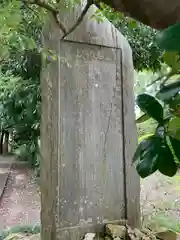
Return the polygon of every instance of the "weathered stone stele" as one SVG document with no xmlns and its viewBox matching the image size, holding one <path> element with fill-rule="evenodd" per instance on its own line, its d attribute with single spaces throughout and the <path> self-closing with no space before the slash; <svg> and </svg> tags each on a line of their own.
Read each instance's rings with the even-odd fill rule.
<svg viewBox="0 0 180 240">
<path fill-rule="evenodd" d="M 96 9 L 93 5 L 80 25 L 66 40 L 60 40 L 61 36 L 60 30 L 51 17 L 45 26 L 43 37 L 44 46 L 54 51 L 59 56 L 57 60 L 45 65 L 42 74 L 42 112 L 41 135 L 42 156 L 41 173 L 41 184 L 42 206 L 41 218 L 42 224 L 42 239 L 55 240 L 53 239 L 72 240 L 80 239 L 88 232 L 102 231 L 103 223 L 118 222 L 122 219 L 127 219 L 129 224 L 133 226 L 139 226 L 139 199 L 140 187 L 139 178 L 131 164 L 133 155 L 136 145 L 136 132 L 134 110 L 133 83 L 133 72 L 132 53 L 128 43 L 122 35 L 107 20 L 99 24 L 94 20 L 90 18 Z M 82 9 L 82 5 L 69 12 L 63 12 L 60 16 L 65 25 L 69 27 L 73 25 Z"/>
</svg>

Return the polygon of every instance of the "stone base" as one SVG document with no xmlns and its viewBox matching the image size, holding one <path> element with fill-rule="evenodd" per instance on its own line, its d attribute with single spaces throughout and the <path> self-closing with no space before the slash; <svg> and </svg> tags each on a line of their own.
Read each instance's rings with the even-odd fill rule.
<svg viewBox="0 0 180 240">
<path fill-rule="evenodd" d="M 126 224 L 126 221 L 124 220 L 119 220 L 110 222 L 103 221 L 105 222 L 101 224 L 91 224 L 83 226 L 77 226 L 66 228 L 61 229 L 57 230 L 57 239 L 60 240 L 68 239 L 71 240 L 79 240 L 84 239 L 85 235 L 88 233 L 96 233 L 95 235 L 95 239 L 104 239 L 105 235 L 105 229 L 106 225 L 110 224 L 121 226 Z"/>
</svg>

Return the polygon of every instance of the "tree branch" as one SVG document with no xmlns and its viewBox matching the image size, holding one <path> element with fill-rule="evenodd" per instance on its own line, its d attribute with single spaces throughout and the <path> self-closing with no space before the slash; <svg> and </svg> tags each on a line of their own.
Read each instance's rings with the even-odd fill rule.
<svg viewBox="0 0 180 240">
<path fill-rule="evenodd" d="M 177 73 L 173 72 L 175 71 L 171 71 L 165 78 L 161 84 L 160 83 L 160 88 L 164 87 L 165 84 L 168 80 L 170 78 Z"/>
<path fill-rule="evenodd" d="M 147 87 L 149 87 L 158 81 L 159 81 L 166 76 L 159 76 L 159 77 L 151 82 L 152 83 L 147 84 L 146 88 Z"/>
<path fill-rule="evenodd" d="M 53 12 L 52 14 L 55 20 L 55 21 L 62 31 L 63 31 L 64 35 L 67 34 L 67 30 L 63 23 L 60 21 L 58 17 L 58 13 Z"/>
<path fill-rule="evenodd" d="M 172 1 L 166 0 L 113 0 L 104 0 L 101 2 L 103 2 L 114 9 L 115 11 L 122 12 L 127 16 L 131 17 L 147 25 L 157 29 L 163 29 L 180 21 L 180 1 L 178 0 L 170 0 Z"/>
<path fill-rule="evenodd" d="M 84 17 L 88 11 L 90 7 L 93 3 L 93 0 L 88 0 L 81 14 L 74 25 L 67 31 L 62 38 L 63 39 L 65 38 L 77 28 L 83 20 Z"/>
<path fill-rule="evenodd" d="M 33 0 L 29 1 L 27 0 L 22 1 L 26 4 L 33 4 L 38 5 L 38 6 L 43 8 L 52 13 L 53 17 L 54 17 L 55 21 L 63 32 L 64 34 L 62 38 L 63 39 L 65 38 L 71 33 L 79 26 L 90 7 L 93 3 L 93 0 L 88 0 L 86 5 L 85 6 L 85 7 L 81 14 L 74 25 L 68 30 L 66 28 L 63 23 L 59 20 L 58 16 L 59 12 L 58 9 L 57 9 L 51 5 L 43 1 L 39 0 Z M 56 0 L 57 3 L 59 3 L 59 0 Z"/>
<path fill-rule="evenodd" d="M 157 29 L 163 29 L 167 27 L 180 21 L 180 1 L 178 0 L 170 0 L 172 1 L 166 0 L 132 0 L 102 0 L 103 3 L 106 4 L 114 9 L 115 11 L 122 12 L 127 16 L 129 16 L 145 24 Z M 52 12 L 57 11 L 56 9 L 49 4 L 42 0 L 29 0 L 30 2 L 38 5 Z M 60 0 L 56 0 L 56 4 L 60 2 Z M 21 0 L 23 1 L 27 1 L 28 3 L 28 0 Z"/>
<path fill-rule="evenodd" d="M 59 12 L 58 9 L 57 9 L 51 5 L 43 1 L 39 0 L 33 0 L 29 1 L 24 0 L 23 2 L 26 4 L 34 4 L 45 9 L 51 13 L 52 13 L 53 17 L 54 17 L 55 21 L 63 32 L 65 36 L 66 33 L 67 35 L 67 31 L 66 28 L 63 23 L 59 20 L 58 16 Z"/>
<path fill-rule="evenodd" d="M 30 4 L 33 4 L 38 5 L 38 6 L 43 8 L 51 12 L 51 13 L 55 13 L 58 14 L 58 10 L 51 5 L 43 1 L 39 0 L 24 0 L 23 2 Z"/>
<path fill-rule="evenodd" d="M 146 87 L 148 87 L 152 85 L 158 81 L 162 80 L 164 77 L 164 79 L 161 85 L 163 86 L 169 78 L 176 74 L 174 71 L 172 71 L 166 75 L 160 76 L 156 79 L 147 85 Z"/>
</svg>

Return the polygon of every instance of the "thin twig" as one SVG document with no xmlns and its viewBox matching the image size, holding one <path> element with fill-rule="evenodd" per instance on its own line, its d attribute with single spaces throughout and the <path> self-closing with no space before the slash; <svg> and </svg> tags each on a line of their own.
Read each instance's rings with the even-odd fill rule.
<svg viewBox="0 0 180 240">
<path fill-rule="evenodd" d="M 58 9 L 55 8 L 51 5 L 43 1 L 39 0 L 34 0 L 30 1 L 24 0 L 23 2 L 26 4 L 33 4 L 38 5 L 38 6 L 43 8 L 52 13 L 53 17 L 54 17 L 55 21 L 63 32 L 65 35 L 67 32 L 66 27 L 64 25 L 59 19 L 58 16 L 59 12 Z"/>
<path fill-rule="evenodd" d="M 66 30 L 66 28 L 63 23 L 59 20 L 58 16 L 59 12 L 60 11 L 51 5 L 43 1 L 39 0 L 33 0 L 27 1 L 29 0 L 24 0 L 22 1 L 26 4 L 33 4 L 38 5 L 38 6 L 43 8 L 52 13 L 53 16 L 56 22 L 60 28 L 63 32 L 64 34 L 62 38 L 63 39 L 65 38 L 71 33 L 79 26 L 90 7 L 93 3 L 93 0 L 88 0 L 81 14 L 74 25 L 68 30 Z M 59 1 L 61 0 L 56 0 L 57 3 L 61 2 Z"/>
<path fill-rule="evenodd" d="M 43 1 L 39 0 L 31 0 L 29 1 L 27 0 L 22 1 L 28 4 L 34 4 L 39 6 L 51 12 L 51 13 L 55 12 L 53 13 L 58 13 L 58 10 L 51 5 Z"/>
<path fill-rule="evenodd" d="M 162 87 L 164 85 L 169 78 L 176 74 L 174 71 L 172 71 L 166 75 L 160 76 L 156 79 L 155 80 L 148 84 L 147 85 L 146 87 L 148 87 L 152 85 L 158 81 L 159 81 L 164 78 L 165 78 L 162 83 Z"/>
<path fill-rule="evenodd" d="M 55 20 L 55 21 L 62 31 L 63 31 L 64 35 L 68 33 L 67 32 L 66 28 L 62 22 L 58 19 L 58 14 L 53 12 L 52 14 Z"/>
<path fill-rule="evenodd" d="M 175 72 L 173 71 L 171 71 L 166 77 L 160 85 L 160 88 L 164 87 L 165 83 L 169 80 L 168 79 L 174 75 L 175 75 Z"/>
<path fill-rule="evenodd" d="M 85 6 L 81 14 L 74 25 L 67 31 L 62 38 L 63 39 L 65 38 L 71 33 L 79 26 L 82 21 L 84 17 L 88 11 L 90 7 L 93 3 L 93 2 L 92 0 L 88 0 L 88 1 Z"/>
<path fill-rule="evenodd" d="M 166 76 L 159 76 L 159 77 L 150 83 L 145 86 L 148 87 L 149 87 L 155 83 L 160 80 L 164 77 Z"/>
</svg>

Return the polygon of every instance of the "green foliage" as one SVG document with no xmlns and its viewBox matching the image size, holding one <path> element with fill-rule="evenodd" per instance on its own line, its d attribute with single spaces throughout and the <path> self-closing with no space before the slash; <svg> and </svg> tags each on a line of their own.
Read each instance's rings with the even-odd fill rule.
<svg viewBox="0 0 180 240">
<path fill-rule="evenodd" d="M 164 53 L 164 59 L 166 63 L 171 69 L 163 81 L 163 84 L 161 84 L 160 89 L 156 94 L 156 98 L 145 93 L 138 95 L 137 100 L 137 104 L 144 114 L 137 122 L 142 122 L 148 120 L 147 116 L 149 116 L 157 121 L 158 123 L 156 130 L 153 135 L 141 141 L 134 155 L 133 162 L 137 162 L 137 171 L 142 178 L 146 177 L 158 170 L 163 174 L 171 177 L 175 175 L 180 162 L 180 100 L 180 81 L 175 81 L 171 83 L 167 84 L 167 81 L 175 74 L 179 76 L 180 68 L 180 60 L 179 56 L 180 46 L 180 24 L 178 23 L 161 32 L 157 36 L 157 44 L 164 50 L 169 51 Z M 159 101 L 162 101 L 161 105 Z"/>
<path fill-rule="evenodd" d="M 141 123 L 149 119 L 151 117 L 149 115 L 145 113 L 146 114 L 144 114 L 137 119 L 136 122 L 137 123 Z"/>
<path fill-rule="evenodd" d="M 163 119 L 163 108 L 159 101 L 154 97 L 148 94 L 144 93 L 145 94 L 139 94 L 137 98 L 137 104 L 141 110 L 142 111 L 149 116 L 156 120 L 157 122 L 162 123 Z M 142 119 L 141 120 L 142 122 Z"/>
<path fill-rule="evenodd" d="M 44 20 L 44 12 L 35 6 L 30 7 L 18 0 L 13 0 L 9 1 L 1 1 L 0 6 L 1 4 L 0 17 L 0 53 L 1 59 L 0 57 L 1 62 L 5 60 L 12 58 L 12 52 L 15 55 L 25 50 L 29 50 L 38 49 L 40 50 L 39 46 L 39 42 L 37 38 L 38 34 L 40 39 L 40 30 Z"/>
<path fill-rule="evenodd" d="M 1 24 L 0 20 L 0 32 L 5 33 L 6 38 L 2 42 L 0 38 L 0 45 L 2 44 L 1 50 L 6 59 L 9 57 L 10 51 L 9 47 L 12 46 L 21 51 L 27 49 L 31 50 L 37 48 L 40 52 L 43 49 L 38 46 L 34 35 L 37 35 L 37 29 L 42 26 L 45 18 L 45 11 L 41 8 L 34 5 L 27 6 L 27 4 L 23 4 L 18 0 L 12 0 L 11 3 L 5 0 L 2 8 L 0 12 L 0 19 L 4 19 Z M 103 7 L 103 12 L 98 9 L 95 15 L 91 16 L 101 23 L 104 19 L 103 14 L 118 28 L 127 39 L 132 47 L 134 64 L 135 68 L 139 71 L 146 69 L 151 69 L 149 70 L 155 71 L 161 68 L 162 58 L 162 52 L 156 44 L 151 44 L 154 42 L 156 31 L 144 25 L 124 16 L 124 15 L 113 11 L 112 9 L 106 6 L 100 6 Z M 72 7 L 74 1 L 66 1 L 68 4 L 68 8 Z M 9 27 L 11 22 L 13 23 L 12 29 Z M 36 26 L 35 28 L 32 26 Z"/>
<path fill-rule="evenodd" d="M 140 160 L 138 163 L 136 167 L 137 171 L 142 178 L 144 178 L 148 176 L 157 170 L 156 160 L 157 156 L 157 149 L 159 145 L 159 139 L 154 137 L 155 136 L 151 136 L 146 139 L 143 140 L 139 145 L 133 159 L 134 163 L 140 156 Z M 151 160 L 151 161 L 149 160 L 150 158 Z"/>
<path fill-rule="evenodd" d="M 7 235 L 18 233 L 26 233 L 35 234 L 40 233 L 40 229 L 41 229 L 40 225 L 33 225 L 35 226 L 27 225 L 19 225 L 14 227 L 13 227 L 7 230 L 2 231 L 0 234 L 0 240 L 2 240 L 6 238 L 7 237 L 9 236 Z"/>
<path fill-rule="evenodd" d="M 156 162 L 157 166 L 157 170 L 158 170 L 163 174 L 167 176 L 171 177 L 175 175 L 177 171 L 177 167 L 173 154 L 170 149 L 170 148 L 167 143 L 162 144 L 164 145 L 160 145 L 158 150 L 159 150 Z"/>
<path fill-rule="evenodd" d="M 0 20 L 0 46 L 1 65 L 0 78 L 0 104 L 1 126 L 1 130 L 5 129 L 9 131 L 11 135 L 13 148 L 20 158 L 25 158 L 34 166 L 38 165 L 40 160 L 39 146 L 40 124 L 40 106 L 41 102 L 40 91 L 40 80 L 41 58 L 40 53 L 43 57 L 47 55 L 53 55 L 52 59 L 56 59 L 49 49 L 43 49 L 41 45 L 40 37 L 46 11 L 36 5 L 28 5 L 18 0 L 4 1 L 1 1 Z M 134 65 L 137 70 L 150 69 L 154 71 L 161 68 L 161 64 L 163 60 L 162 56 L 162 52 L 154 41 L 156 31 L 137 22 L 129 18 L 124 17 L 123 14 L 113 12 L 112 9 L 105 6 L 101 6 L 106 17 L 123 33 L 130 43 L 133 50 Z M 148 118 L 146 114 L 146 120 L 151 116 L 160 122 L 160 110 L 155 116 L 153 112 L 148 112 Z M 78 1 L 65 1 L 65 8 L 69 9 Z M 100 21 L 103 17 L 101 11 L 97 9 L 96 20 Z M 48 1 L 54 8 L 55 4 L 54 1 Z"/>
<path fill-rule="evenodd" d="M 174 152 L 175 156 L 177 156 L 177 159 L 180 159 L 180 141 L 175 138 L 174 138 L 170 136 L 169 138 L 171 143 L 172 149 Z"/>
<path fill-rule="evenodd" d="M 33 167 L 36 163 L 35 151 L 36 153 L 38 150 L 38 139 L 40 135 L 40 94 L 39 81 L 30 79 L 25 80 L 20 77 L 16 77 L 9 73 L 3 74 L 1 71 L 0 76 L 0 105 L 1 129 L 7 130 L 11 133 L 12 137 L 12 143 L 14 148 L 25 145 L 30 158 L 32 159 L 29 160 Z"/>
<path fill-rule="evenodd" d="M 162 52 L 157 46 L 157 45 L 151 43 L 154 41 L 156 31 L 142 24 L 138 23 L 136 28 L 129 28 L 127 22 L 125 21 L 121 21 L 117 26 L 117 27 L 127 39 L 129 42 L 133 52 L 133 59 L 134 65 L 136 70 L 141 71 L 145 69 L 150 70 L 154 72 L 158 71 L 161 67 L 161 65 L 163 61 L 162 56 Z"/>
<path fill-rule="evenodd" d="M 141 143 L 142 141 L 147 139 L 149 137 L 154 135 L 152 133 L 148 133 L 146 134 L 145 134 L 139 137 L 138 139 L 138 143 Z M 135 162 L 138 157 L 138 155 L 136 159 L 135 155 L 133 158 L 133 162 Z M 139 146 L 138 145 L 138 147 L 139 147 Z M 137 150 L 136 149 L 136 151 L 137 151 Z"/>
<path fill-rule="evenodd" d="M 167 103 L 170 102 L 173 97 L 177 95 L 175 94 L 178 94 L 180 87 L 180 81 L 178 81 L 167 85 L 160 89 L 156 95 L 156 97 L 162 101 L 167 102 Z"/>
<path fill-rule="evenodd" d="M 138 140 L 140 140 L 138 141 L 143 140 L 144 137 L 150 134 L 151 136 L 152 134 L 155 130 L 157 126 L 157 122 L 151 118 L 149 118 L 149 119 L 143 122 L 137 124 Z"/>
<path fill-rule="evenodd" d="M 179 219 L 172 217 L 166 215 L 165 210 L 163 213 L 153 214 L 151 217 L 151 221 L 149 222 L 147 227 L 156 231 L 157 233 L 161 228 L 163 229 L 167 229 L 176 232 L 180 233 L 180 223 Z"/>
<path fill-rule="evenodd" d="M 169 66 L 170 66 L 173 71 L 173 72 L 177 72 L 180 68 L 180 55 L 176 52 L 165 52 L 163 56 L 164 62 Z"/>
<path fill-rule="evenodd" d="M 180 140 L 180 134 L 179 136 L 180 130 L 180 118 L 178 117 L 174 117 L 169 120 L 168 129 L 169 135 L 177 139 L 178 140 Z"/>
<path fill-rule="evenodd" d="M 179 155 L 177 151 L 177 143 L 176 136 L 178 136 L 177 132 L 173 133 L 173 129 L 177 129 L 177 124 L 172 124 L 172 118 L 173 120 L 173 114 L 166 116 L 162 106 L 156 98 L 147 94 L 140 94 L 137 99 L 137 103 L 143 112 L 144 112 L 157 121 L 158 123 L 157 127 L 153 135 L 146 138 L 141 141 L 138 147 L 134 156 L 133 162 L 137 161 L 137 165 L 136 167 L 139 174 L 143 178 L 148 176 L 158 170 L 165 175 L 170 176 L 170 177 L 175 175 L 177 171 L 177 167 L 176 160 L 180 161 Z M 170 138 L 171 146 L 169 146 L 169 141 L 166 140 Z M 180 124 L 180 119 L 178 119 L 178 123 Z M 175 127 L 172 129 L 172 125 Z"/>
<path fill-rule="evenodd" d="M 176 174 L 177 168 L 174 158 L 174 157 L 165 139 L 160 136 L 156 134 L 154 134 L 141 141 L 137 149 L 133 159 L 133 163 L 137 161 L 137 165 L 136 168 L 139 175 L 143 178 L 147 177 L 153 173 L 157 170 L 158 170 L 165 175 L 169 176 L 173 176 Z"/>
<path fill-rule="evenodd" d="M 180 22 L 169 27 L 163 31 L 158 34 L 156 38 L 156 41 L 159 46 L 163 49 L 167 51 L 176 52 L 180 52 Z"/>
<path fill-rule="evenodd" d="M 40 108 L 41 104 L 40 87 L 40 81 L 41 59 L 40 53 L 42 48 L 40 40 L 43 21 L 43 15 L 36 6 L 28 6 L 22 3 L 19 5 L 17 0 L 13 0 L 11 5 L 8 1 L 1 2 L 2 8 L 0 12 L 0 18 L 6 16 L 6 10 L 12 7 L 17 14 L 22 17 L 20 21 L 14 23 L 15 25 L 13 29 L 11 28 L 12 33 L 16 35 L 17 41 L 11 41 L 11 35 L 7 32 L 6 44 L 2 47 L 7 49 L 5 58 L 2 59 L 0 73 L 0 115 L 1 119 L 0 124 L 1 130 L 7 130 L 11 136 L 11 143 L 13 151 L 17 154 L 19 158 L 28 161 L 34 167 L 36 167 L 40 160 L 39 144 L 38 144 L 40 133 Z M 9 29 L 7 20 L 4 24 Z M 0 30 L 4 27 L 0 24 Z M 18 4 L 13 7 L 14 3 Z"/>
<path fill-rule="evenodd" d="M 0 19 L 0 32 L 3 39 L 0 38 L 1 52 L 1 56 L 3 56 L 3 60 L 8 59 L 11 51 L 10 46 L 17 49 L 20 52 L 28 49 L 32 50 L 37 48 L 40 53 L 43 49 L 40 48 L 36 38 L 34 38 L 44 22 L 46 14 L 46 11 L 36 5 L 29 5 L 25 4 L 21 1 L 17 0 L 5 1 L 1 4 Z M 96 19 L 98 22 L 102 22 L 104 19 L 104 15 L 118 28 L 127 39 L 132 47 L 134 64 L 135 68 L 139 71 L 146 69 L 151 69 L 149 70 L 155 71 L 161 68 L 161 64 L 163 61 L 162 56 L 162 52 L 157 45 L 153 43 L 155 38 L 156 31 L 130 18 L 125 17 L 123 14 L 114 11 L 110 8 L 103 4 L 100 4 L 103 11 L 97 10 L 95 14 L 92 17 Z M 65 1 L 64 12 L 66 9 L 71 10 L 73 5 L 80 2 L 77 0 L 73 0 L 69 1 Z M 55 1 L 47 1 L 51 6 L 55 6 Z"/>
<path fill-rule="evenodd" d="M 103 12 L 108 19 L 113 23 L 126 38 L 130 44 L 131 47 L 133 52 L 133 57 L 135 69 L 138 71 L 147 70 L 151 70 L 154 72 L 159 70 L 163 61 L 162 55 L 162 51 L 157 45 L 155 42 L 156 32 L 157 31 L 140 23 L 130 18 L 126 17 L 121 13 L 113 11 L 113 10 L 108 7 L 105 7 L 103 11 Z"/>
</svg>

